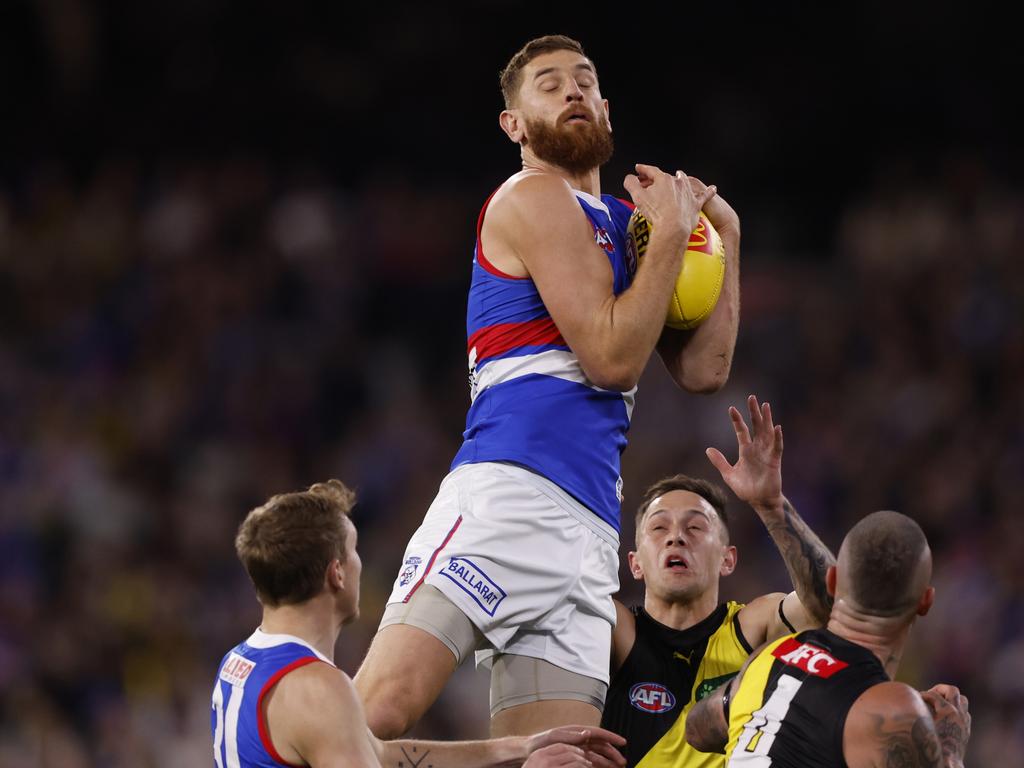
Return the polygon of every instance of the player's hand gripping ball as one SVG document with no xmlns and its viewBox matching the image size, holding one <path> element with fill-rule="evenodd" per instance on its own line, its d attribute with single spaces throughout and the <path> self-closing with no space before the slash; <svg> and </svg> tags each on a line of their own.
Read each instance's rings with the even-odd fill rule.
<svg viewBox="0 0 1024 768">
<path fill-rule="evenodd" d="M 702 211 L 697 226 L 691 234 L 666 315 L 665 326 L 680 330 L 693 329 L 711 314 L 718 300 L 725 275 L 725 249 L 721 238 Z M 647 248 L 652 227 L 639 210 L 634 210 L 628 224 L 627 243 L 628 258 L 636 264 L 642 258 Z"/>
</svg>

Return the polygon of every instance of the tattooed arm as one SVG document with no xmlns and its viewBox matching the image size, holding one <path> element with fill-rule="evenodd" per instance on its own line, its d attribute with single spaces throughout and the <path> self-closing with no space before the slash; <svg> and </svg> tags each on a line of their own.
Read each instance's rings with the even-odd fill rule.
<svg viewBox="0 0 1024 768">
<path fill-rule="evenodd" d="M 963 768 L 964 755 L 971 730 L 971 716 L 968 709 L 968 698 L 960 693 L 959 689 L 954 686 L 939 684 L 921 694 L 932 715 L 941 747 L 945 768 Z"/>
<path fill-rule="evenodd" d="M 724 753 L 729 738 L 728 721 L 725 704 L 725 694 L 736 689 L 738 682 L 736 677 L 720 686 L 703 699 L 696 703 L 686 716 L 685 725 L 685 739 L 694 748 L 703 752 Z"/>
<path fill-rule="evenodd" d="M 322 768 L 466 768 L 551 768 L 557 766 L 571 768 L 621 768 L 626 762 L 614 747 L 626 743 L 620 736 L 594 726 L 569 726 L 550 730 L 534 736 L 463 742 L 431 742 L 415 740 L 380 741 L 369 731 L 361 702 L 350 677 L 326 663 L 313 663 L 296 669 L 285 676 L 270 690 L 265 699 L 266 738 L 285 763 Z"/>
<path fill-rule="evenodd" d="M 454 742 L 406 740 L 380 742 L 380 764 L 385 768 L 516 768 L 521 765 L 525 768 L 620 768 L 625 765 L 625 760 L 613 745 L 622 746 L 626 741 L 615 734 L 594 726 L 569 726 L 554 729 L 529 737 L 509 737 L 489 740 Z"/>
<path fill-rule="evenodd" d="M 860 696 L 849 711 L 843 732 L 843 753 L 849 768 L 949 768 L 953 765 L 944 761 L 935 723 L 921 694 L 904 684 L 895 682 L 885 682 L 874 686 Z"/>
<path fill-rule="evenodd" d="M 825 574 L 836 558 L 806 524 L 782 493 L 781 461 L 783 449 L 782 427 L 773 423 L 771 409 L 768 403 L 760 404 L 752 394 L 747 400 L 752 432 L 737 409 L 730 407 L 729 413 L 736 434 L 739 452 L 737 463 L 732 466 L 716 448 L 707 448 L 707 456 L 737 497 L 749 504 L 763 521 L 783 557 L 796 592 L 786 597 L 780 594 L 769 595 L 748 605 L 740 614 L 740 622 L 749 645 L 755 645 L 790 632 L 826 624 L 833 604 L 825 583 Z"/>
</svg>

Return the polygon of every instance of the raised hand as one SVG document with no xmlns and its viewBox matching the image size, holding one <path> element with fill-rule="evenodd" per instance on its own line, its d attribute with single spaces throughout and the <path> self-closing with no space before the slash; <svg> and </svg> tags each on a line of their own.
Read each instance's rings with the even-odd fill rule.
<svg viewBox="0 0 1024 768">
<path fill-rule="evenodd" d="M 706 448 L 706 455 L 736 496 L 756 509 L 779 505 L 783 502 L 781 468 L 783 445 L 782 427 L 773 423 L 771 409 L 769 403 L 759 404 L 756 396 L 750 395 L 747 400 L 752 432 L 748 427 L 742 416 L 735 407 L 729 407 L 729 415 L 735 431 L 738 445 L 738 460 L 733 466 L 718 449 L 712 447 Z"/>
<path fill-rule="evenodd" d="M 588 765 L 597 768 L 621 768 L 627 763 L 617 748 L 625 745 L 626 741 L 623 737 L 610 731 L 594 726 L 582 726 L 575 725 L 559 727 L 528 737 L 527 750 L 532 757 L 524 764 L 524 768 L 544 768 L 567 765 Z M 544 760 L 534 763 L 535 758 Z"/>
<path fill-rule="evenodd" d="M 717 191 L 713 185 L 705 187 L 702 183 L 699 192 L 695 191 L 684 171 L 677 171 L 673 177 L 655 166 L 636 164 L 637 175 L 626 175 L 624 186 L 638 208 L 651 225 L 652 238 L 657 230 L 659 237 L 670 237 L 675 239 L 681 251 L 689 240 L 690 234 L 696 227 L 700 210 L 714 197 Z"/>
</svg>

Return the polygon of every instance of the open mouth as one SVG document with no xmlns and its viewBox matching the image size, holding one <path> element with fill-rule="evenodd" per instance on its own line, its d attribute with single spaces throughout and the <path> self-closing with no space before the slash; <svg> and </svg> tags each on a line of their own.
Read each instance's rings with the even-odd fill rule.
<svg viewBox="0 0 1024 768">
<path fill-rule="evenodd" d="M 666 557 L 664 563 L 664 567 L 674 572 L 683 572 L 688 570 L 688 564 L 684 558 L 679 555 L 671 554 Z"/>
<path fill-rule="evenodd" d="M 590 122 L 590 116 L 585 112 L 580 111 L 571 113 L 563 119 L 566 124 L 579 123 L 586 123 Z"/>
</svg>

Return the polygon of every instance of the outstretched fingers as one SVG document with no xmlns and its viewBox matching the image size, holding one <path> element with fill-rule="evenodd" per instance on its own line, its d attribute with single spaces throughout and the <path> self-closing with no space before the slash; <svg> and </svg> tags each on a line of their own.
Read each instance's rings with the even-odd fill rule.
<svg viewBox="0 0 1024 768">
<path fill-rule="evenodd" d="M 729 415 L 735 431 L 738 443 L 741 447 L 750 444 L 751 440 L 751 434 L 742 416 L 734 406 L 729 406 Z"/>
</svg>

